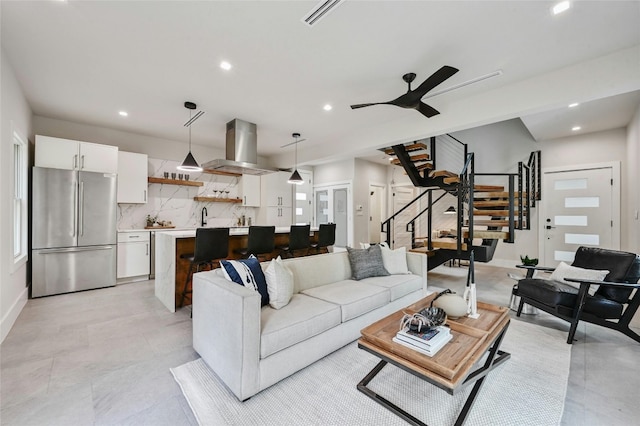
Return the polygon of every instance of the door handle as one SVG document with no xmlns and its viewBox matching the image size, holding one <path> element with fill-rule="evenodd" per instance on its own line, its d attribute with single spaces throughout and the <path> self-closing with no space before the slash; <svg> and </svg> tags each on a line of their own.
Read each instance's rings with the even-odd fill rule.
<svg viewBox="0 0 640 426">
<path fill-rule="evenodd" d="M 75 170 L 78 168 L 78 164 L 77 162 L 78 156 L 77 154 L 73 156 L 73 165 L 72 169 Z"/>
<path fill-rule="evenodd" d="M 147 242 L 146 247 L 146 256 L 150 255 L 149 254 L 149 245 Z"/>
<path fill-rule="evenodd" d="M 81 169 L 84 169 L 84 160 L 85 156 L 83 154 L 81 157 Z"/>
<path fill-rule="evenodd" d="M 83 182 L 80 182 L 80 186 L 79 207 L 79 233 L 81 237 L 83 235 L 83 231 L 84 209 L 84 186 Z"/>
<path fill-rule="evenodd" d="M 553 227 L 548 225 L 547 224 L 546 229 L 554 229 L 557 227 Z"/>
<path fill-rule="evenodd" d="M 247 196 L 243 196 L 243 201 L 244 199 L 243 204 L 246 205 L 247 204 L 246 197 Z"/>
</svg>

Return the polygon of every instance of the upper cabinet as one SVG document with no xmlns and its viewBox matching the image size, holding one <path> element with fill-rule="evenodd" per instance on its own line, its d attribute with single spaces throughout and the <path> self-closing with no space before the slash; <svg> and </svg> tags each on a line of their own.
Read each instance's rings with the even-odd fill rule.
<svg viewBox="0 0 640 426">
<path fill-rule="evenodd" d="M 292 207 L 292 185 L 287 182 L 291 174 L 292 173 L 280 171 L 261 176 L 261 194 L 262 206 L 275 207 Z"/>
<path fill-rule="evenodd" d="M 239 196 L 242 201 L 242 205 L 248 207 L 260 207 L 261 195 L 261 180 L 260 176 L 250 175 L 244 174 L 239 180 Z"/>
<path fill-rule="evenodd" d="M 118 147 L 45 136 L 40 135 L 36 135 L 35 158 L 35 166 L 42 167 L 105 173 L 118 173 Z"/>
<path fill-rule="evenodd" d="M 147 203 L 148 179 L 148 156 L 145 154 L 118 151 L 118 176 L 117 203 Z"/>
</svg>

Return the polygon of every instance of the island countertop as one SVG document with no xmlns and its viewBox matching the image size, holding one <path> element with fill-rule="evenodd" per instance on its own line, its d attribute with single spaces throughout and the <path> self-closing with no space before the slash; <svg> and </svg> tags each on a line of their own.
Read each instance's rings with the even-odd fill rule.
<svg viewBox="0 0 640 426">
<path fill-rule="evenodd" d="M 164 229 L 156 231 L 155 248 L 155 295 L 171 312 L 175 312 L 180 300 L 185 281 L 187 277 L 189 266 L 189 261 L 180 257 L 182 254 L 194 253 L 196 229 L 185 228 L 176 230 Z M 230 231 L 228 259 L 240 258 L 233 251 L 246 246 L 248 237 L 248 227 L 232 227 Z M 290 227 L 276 227 L 275 246 L 288 245 Z M 311 242 L 316 241 L 318 228 L 311 228 Z M 277 248 L 270 257 L 278 256 Z"/>
</svg>

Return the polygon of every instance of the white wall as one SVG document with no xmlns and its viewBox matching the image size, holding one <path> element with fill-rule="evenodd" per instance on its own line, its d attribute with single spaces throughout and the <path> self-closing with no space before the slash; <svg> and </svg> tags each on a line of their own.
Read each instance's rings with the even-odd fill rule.
<svg viewBox="0 0 640 426">
<path fill-rule="evenodd" d="M 13 175 L 12 177 L 13 139 L 12 134 L 14 129 L 26 139 L 32 134 L 32 113 L 3 50 L 0 53 L 0 87 L 1 99 L 0 114 L 1 118 L 0 137 L 0 199 L 5 200 L 5 204 L 0 210 L 0 314 L 1 328 L 0 341 L 4 340 L 27 301 L 27 264 L 13 265 L 13 259 L 10 235 L 13 233 L 13 225 L 12 212 L 7 201 L 13 199 L 12 190 Z"/>
<path fill-rule="evenodd" d="M 375 184 L 385 185 L 386 183 L 388 166 L 359 159 L 356 159 L 354 165 L 353 197 L 354 213 L 354 244 L 358 247 L 358 242 L 369 242 L 369 223 L 370 211 L 369 207 L 370 193 L 370 185 Z M 362 210 L 358 210 L 358 206 L 362 206 Z"/>
<path fill-rule="evenodd" d="M 623 191 L 623 203 L 625 202 L 623 209 L 626 215 L 626 231 L 623 235 L 622 240 L 622 249 L 636 253 L 640 253 L 640 174 L 638 167 L 640 164 L 640 105 L 627 129 L 627 135 L 626 144 L 628 167 L 626 167 L 627 173 L 622 172 L 623 180 L 623 184 L 626 184 L 627 191 Z"/>
<path fill-rule="evenodd" d="M 329 184 L 340 182 L 351 181 L 354 176 L 354 160 L 351 159 L 328 163 L 313 167 L 314 179 L 314 186 Z"/>
</svg>

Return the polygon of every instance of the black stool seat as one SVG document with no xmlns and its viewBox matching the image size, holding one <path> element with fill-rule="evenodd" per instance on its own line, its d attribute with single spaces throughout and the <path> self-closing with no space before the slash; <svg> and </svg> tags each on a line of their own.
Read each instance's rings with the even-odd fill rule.
<svg viewBox="0 0 640 426">
<path fill-rule="evenodd" d="M 326 250 L 328 253 L 328 247 L 334 245 L 335 241 L 335 237 L 336 223 L 330 223 L 326 224 L 319 224 L 319 233 L 318 242 L 314 244 L 311 244 L 311 248 L 316 252 L 314 253 L 319 253 L 323 250 Z"/>
<path fill-rule="evenodd" d="M 185 282 L 180 303 L 180 307 L 184 306 L 184 301 L 187 295 L 192 293 L 188 286 L 194 272 L 199 272 L 201 267 L 209 265 L 212 269 L 217 261 L 224 259 L 228 256 L 229 238 L 229 228 L 198 228 L 196 232 L 194 253 L 184 254 L 179 257 L 189 261 L 189 268 Z"/>
<path fill-rule="evenodd" d="M 275 250 L 275 226 L 250 226 L 248 233 L 248 244 L 246 248 L 234 250 L 234 252 L 245 258 L 249 257 L 252 254 L 257 257 L 264 256 L 271 253 Z"/>
<path fill-rule="evenodd" d="M 286 246 L 279 247 L 283 254 L 290 257 L 294 257 L 294 251 L 308 250 L 310 247 L 310 225 L 293 225 L 290 227 L 289 240 L 289 244 Z"/>
</svg>

